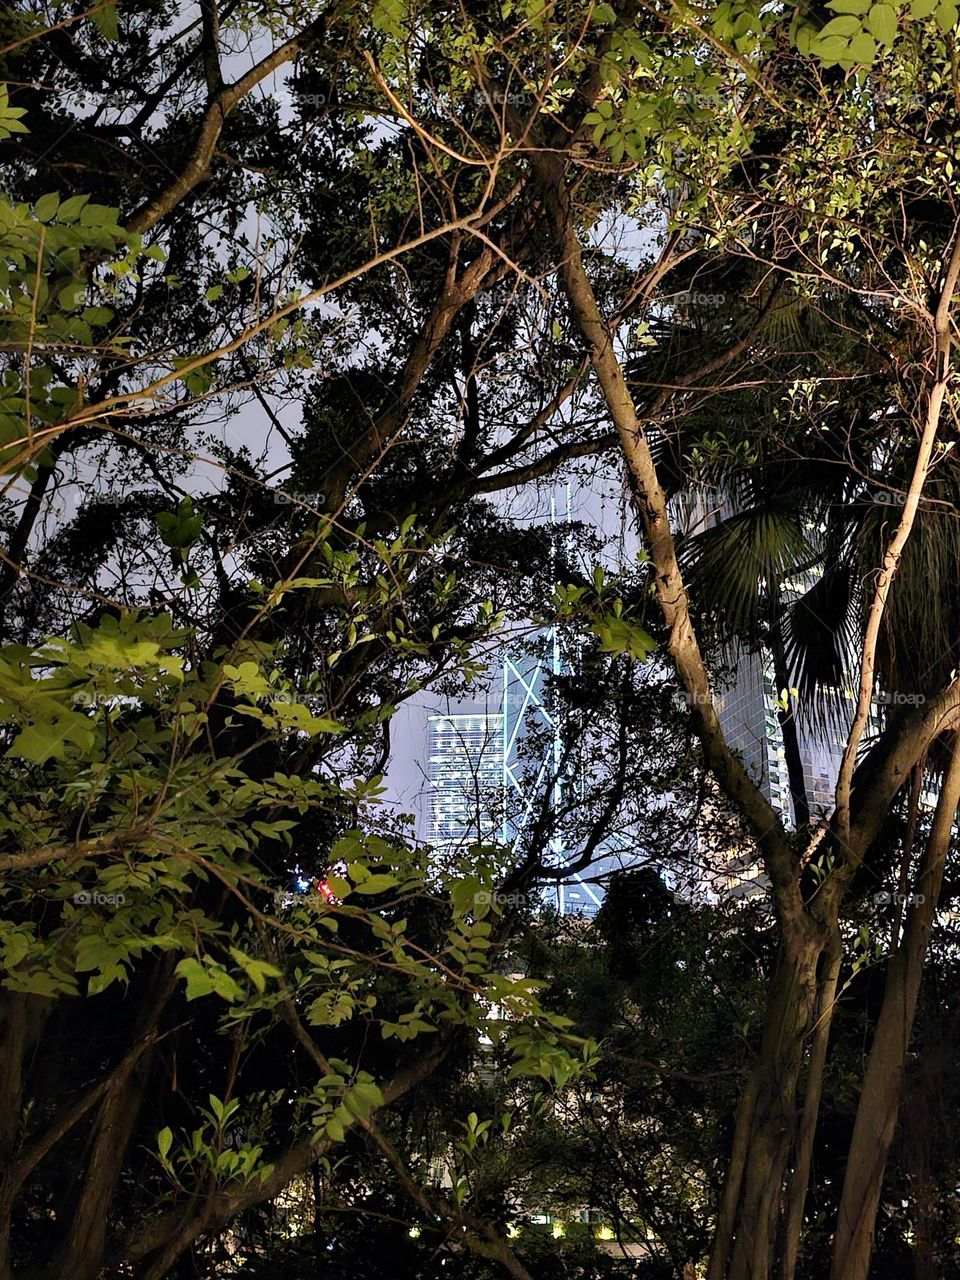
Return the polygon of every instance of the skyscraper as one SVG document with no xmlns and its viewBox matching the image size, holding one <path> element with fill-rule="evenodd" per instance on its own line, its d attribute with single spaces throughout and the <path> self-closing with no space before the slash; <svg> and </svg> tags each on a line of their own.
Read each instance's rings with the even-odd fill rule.
<svg viewBox="0 0 960 1280">
<path fill-rule="evenodd" d="M 777 703 L 786 691 L 778 689 L 770 653 L 738 648 L 727 654 L 735 673 L 718 700 L 718 716 L 729 746 L 740 756 L 747 771 L 791 827 L 795 823 Z M 831 808 L 848 723 L 840 716 L 825 716 L 816 722 L 801 713 L 795 718 L 802 771 L 812 817 Z M 729 519 L 735 512 L 734 504 L 723 491 L 697 487 L 674 498 L 675 521 L 681 533 L 693 537 Z M 781 584 L 780 589 L 786 599 L 797 599 L 814 584 L 817 575 L 809 571 Z"/>
<path fill-rule="evenodd" d="M 571 809 L 579 784 L 556 691 L 557 677 L 576 671 L 577 657 L 556 624 L 527 636 L 505 637 L 507 644 L 495 681 L 496 694 L 486 709 L 462 704 L 446 714 L 431 715 L 428 722 L 427 776 L 429 787 L 427 838 L 437 848 L 447 850 L 495 838 L 518 863 L 539 817 L 547 810 L 549 830 L 539 854 L 547 866 L 562 869 L 571 859 L 556 815 Z M 630 840 L 613 836 L 597 852 L 589 868 L 558 877 L 542 889 L 544 900 L 562 914 L 595 915 L 603 899 L 602 877 L 631 860 Z M 572 520 L 570 484 L 551 494 L 548 523 L 556 527 L 553 544 L 555 552 Z"/>
<path fill-rule="evenodd" d="M 748 772 L 783 818 L 788 828 L 796 825 L 777 703 L 783 691 L 777 689 L 771 660 L 766 653 L 741 653 L 736 654 L 736 674 L 732 683 L 724 690 L 718 715 L 728 744 L 740 757 Z M 805 791 L 812 818 L 817 819 L 832 808 L 847 725 L 835 717 L 826 716 L 823 723 L 812 724 L 809 718 L 800 715 L 796 719 L 797 737 Z"/>
<path fill-rule="evenodd" d="M 550 626 L 529 641 L 508 647 L 498 674 L 497 710 L 459 709 L 428 716 L 427 780 L 428 787 L 427 839 L 439 851 L 453 851 L 473 844 L 496 841 L 517 861 L 523 856 L 524 844 L 545 804 L 551 815 L 558 814 L 577 786 L 577 778 L 567 765 L 563 729 L 550 679 L 568 669 L 558 629 Z M 595 915 L 604 895 L 596 880 L 622 864 L 627 844 L 619 839 L 616 848 L 601 849 L 590 868 L 563 877 L 543 888 L 543 899 L 562 914 Z M 569 859 L 563 836 L 553 824 L 541 853 L 547 866 L 562 868 Z"/>
<path fill-rule="evenodd" d="M 504 780 L 502 715 L 476 712 L 429 715 L 428 721 L 428 761 L 427 774 L 430 786 L 430 806 L 428 818 L 428 838 L 435 847 L 449 850 L 500 839 L 504 820 Z"/>
<path fill-rule="evenodd" d="M 778 689 L 770 652 L 735 648 L 726 655 L 733 674 L 715 701 L 725 740 L 790 829 L 796 824 L 778 703 L 790 691 Z M 849 721 L 835 711 L 816 719 L 799 714 L 794 717 L 800 766 L 812 821 L 831 811 Z M 752 849 L 712 848 L 710 837 L 711 822 L 703 821 L 698 841 L 703 884 L 726 896 L 745 897 L 764 889 L 766 882 Z M 735 509 L 727 496 L 715 490 L 694 489 L 675 498 L 675 520 L 682 533 L 693 536 L 729 518 Z M 815 578 L 810 572 L 780 585 L 787 598 L 795 599 L 812 587 Z"/>
</svg>

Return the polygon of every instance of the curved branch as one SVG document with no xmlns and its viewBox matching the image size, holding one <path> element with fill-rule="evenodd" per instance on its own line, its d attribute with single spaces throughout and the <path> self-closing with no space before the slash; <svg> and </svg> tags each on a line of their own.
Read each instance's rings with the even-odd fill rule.
<svg viewBox="0 0 960 1280">
<path fill-rule="evenodd" d="M 562 163 L 556 157 L 542 153 L 531 156 L 543 202 L 558 243 L 560 279 L 576 322 L 587 347 L 629 469 L 651 559 L 656 572 L 655 587 L 668 632 L 668 649 L 690 699 L 692 717 L 708 762 L 728 798 L 745 817 L 759 843 L 781 917 L 801 928 L 805 922 L 803 904 L 795 871 L 795 861 L 783 821 L 726 742 L 713 701 L 708 674 L 694 630 L 667 511 L 667 502 L 641 421 L 613 346 L 613 341 L 584 265 Z"/>
<path fill-rule="evenodd" d="M 848 842 L 850 834 L 850 797 L 856 757 L 868 721 L 874 681 L 877 643 L 889 593 L 898 570 L 903 549 L 912 532 L 921 495 L 928 475 L 950 374 L 950 310 L 960 273 L 960 227 L 955 227 L 952 250 L 934 319 L 935 347 L 935 380 L 931 388 L 916 461 L 899 523 L 885 553 L 868 615 L 862 648 L 859 690 L 855 716 L 844 751 L 836 788 L 834 826 L 842 842 Z"/>
<path fill-rule="evenodd" d="M 263 59 L 237 81 L 223 86 L 209 102 L 191 155 L 183 169 L 168 186 L 141 206 L 126 222 L 126 231 L 142 234 L 150 230 L 185 198 L 207 175 L 227 116 L 258 84 L 320 39 L 336 13 L 322 16 L 309 24 Z M 213 38 L 213 24 L 205 20 L 205 44 Z M 205 51 L 204 61 L 208 76 L 212 76 L 211 60 Z"/>
</svg>

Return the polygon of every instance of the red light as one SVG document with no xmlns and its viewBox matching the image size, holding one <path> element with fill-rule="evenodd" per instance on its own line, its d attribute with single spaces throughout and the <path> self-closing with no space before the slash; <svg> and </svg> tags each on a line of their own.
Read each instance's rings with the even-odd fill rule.
<svg viewBox="0 0 960 1280">
<path fill-rule="evenodd" d="M 336 898 L 330 886 L 326 880 L 322 880 L 317 882 L 317 891 L 326 899 L 328 903 L 333 904 L 336 902 Z"/>
</svg>

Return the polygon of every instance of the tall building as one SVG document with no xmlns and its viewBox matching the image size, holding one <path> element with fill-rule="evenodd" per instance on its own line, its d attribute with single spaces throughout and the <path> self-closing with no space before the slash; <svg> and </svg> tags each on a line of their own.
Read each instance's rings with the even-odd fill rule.
<svg viewBox="0 0 960 1280">
<path fill-rule="evenodd" d="M 716 703 L 721 727 L 727 742 L 790 830 L 796 823 L 777 703 L 783 691 L 778 688 L 770 653 L 736 650 L 727 655 L 734 677 L 719 691 Z M 801 714 L 795 721 L 805 794 L 813 821 L 833 810 L 834 794 L 853 706 L 848 716 L 828 715 L 817 722 Z M 698 886 L 726 896 L 747 897 L 764 889 L 766 882 L 752 851 L 712 847 L 709 813 L 701 823 L 698 843 L 702 880 Z M 688 535 L 695 535 L 730 517 L 734 507 L 724 494 L 715 490 L 695 489 L 674 499 L 677 528 Z M 812 586 L 814 579 L 809 573 L 783 586 L 795 599 Z"/>
<path fill-rule="evenodd" d="M 723 692 L 718 716 L 728 744 L 739 755 L 747 770 L 791 829 L 796 825 L 777 703 L 782 691 L 777 688 L 771 660 L 767 654 L 739 653 L 737 658 L 735 679 Z M 835 789 L 848 725 L 827 717 L 826 723 L 814 725 L 802 715 L 796 721 L 798 744 L 806 796 L 812 818 L 816 819 L 832 809 Z"/>
<path fill-rule="evenodd" d="M 546 800 L 555 815 L 578 791 L 578 780 L 575 769 L 564 765 L 566 754 L 563 728 L 552 695 L 551 678 L 569 671 L 575 660 L 565 653 L 559 629 L 554 626 L 539 634 L 531 652 L 508 651 L 504 659 L 502 680 L 504 787 L 505 802 L 503 839 L 517 855 L 529 828 Z M 613 869 L 610 850 L 594 859 L 589 868 L 565 876 L 544 887 L 542 898 L 560 914 L 595 916 L 603 900 L 602 877 Z M 548 837 L 547 863 L 560 869 L 571 859 L 563 834 L 555 828 Z"/>
<path fill-rule="evenodd" d="M 746 769 L 791 827 L 795 823 L 777 703 L 782 691 L 777 688 L 771 656 L 766 652 L 759 653 L 739 650 L 728 655 L 735 672 L 733 679 L 721 692 L 718 708 L 719 718 L 730 747 L 740 755 Z M 805 788 L 812 816 L 831 809 L 848 724 L 839 718 L 816 724 L 801 715 L 796 721 Z M 735 506 L 722 491 L 700 487 L 674 498 L 675 520 L 680 531 L 688 536 L 697 535 L 731 517 Z M 815 576 L 808 572 L 782 586 L 790 598 L 797 598 L 814 584 Z"/>
<path fill-rule="evenodd" d="M 504 818 L 503 717 L 499 714 L 465 712 L 450 714 L 435 714 L 428 717 L 428 778 L 430 785 L 427 837 L 435 847 L 450 850 L 501 839 Z"/>
<path fill-rule="evenodd" d="M 545 805 L 551 814 L 558 813 L 578 787 L 576 773 L 565 765 L 564 730 L 555 708 L 550 678 L 569 669 L 557 627 L 542 630 L 532 641 L 508 648 L 498 675 L 497 710 L 461 709 L 428 717 L 427 781 L 428 787 L 427 839 L 438 851 L 447 852 L 494 840 L 517 859 Z M 543 899 L 561 914 L 595 915 L 603 899 L 602 877 L 630 860 L 629 841 L 611 838 L 588 869 L 558 879 L 542 889 Z M 563 836 L 555 827 L 546 838 L 546 864 L 560 869 L 570 860 Z"/>
<path fill-rule="evenodd" d="M 560 628 L 553 626 L 509 644 L 495 679 L 495 693 L 485 709 L 464 705 L 429 717 L 427 761 L 428 797 L 427 838 L 435 848 L 448 850 L 495 838 L 517 861 L 545 805 L 551 816 L 569 807 L 579 785 L 576 768 L 568 763 L 568 745 L 553 693 L 555 678 L 576 669 L 576 654 L 569 652 Z M 628 839 L 612 836 L 587 869 L 558 878 L 543 889 L 544 900 L 562 914 L 595 915 L 603 899 L 602 878 L 631 860 L 633 852 Z M 572 859 L 557 823 L 547 836 L 545 863 L 561 869 Z M 570 484 L 550 495 L 549 524 L 572 521 Z"/>
</svg>

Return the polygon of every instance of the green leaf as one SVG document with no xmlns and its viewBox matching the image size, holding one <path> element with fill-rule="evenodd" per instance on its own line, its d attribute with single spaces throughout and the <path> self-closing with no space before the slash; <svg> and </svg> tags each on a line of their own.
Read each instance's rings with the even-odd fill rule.
<svg viewBox="0 0 960 1280">
<path fill-rule="evenodd" d="M 225 1105 L 215 1094 L 209 1093 L 208 1098 L 211 1110 L 221 1127 L 225 1118 Z"/>
<path fill-rule="evenodd" d="M 377 0 L 372 13 L 373 26 L 384 34 L 402 38 L 404 31 L 404 19 L 406 15 L 406 7 L 403 0 Z"/>
<path fill-rule="evenodd" d="M 169 1127 L 165 1127 L 157 1134 L 157 1147 L 161 1160 L 165 1162 L 171 1148 L 173 1139 L 173 1135 L 172 1131 Z"/>
<path fill-rule="evenodd" d="M 656 643 L 644 628 L 625 619 L 611 615 L 598 619 L 591 629 L 600 641 L 602 651 L 614 654 L 628 653 L 636 661 L 645 661 L 656 648 Z"/>
<path fill-rule="evenodd" d="M 94 10 L 90 15 L 91 19 L 96 27 L 107 41 L 116 41 L 119 35 L 116 3 L 110 3 L 103 7 Z"/>
<path fill-rule="evenodd" d="M 397 886 L 398 882 L 394 876 L 383 874 L 372 874 L 355 888 L 356 893 L 371 895 L 384 892 Z"/>
<path fill-rule="evenodd" d="M 87 990 L 87 995 L 92 997 L 107 989 L 113 982 L 123 977 L 123 973 L 119 966 L 115 964 L 102 972 L 92 974 L 88 981 Z"/>
<path fill-rule="evenodd" d="M 231 947 L 230 952 L 232 956 L 248 976 L 258 992 L 263 993 L 265 989 L 265 981 L 267 977 L 277 978 L 281 977 L 281 971 L 275 966 L 269 963 L 249 956 L 237 949 Z"/>
<path fill-rule="evenodd" d="M 89 203 L 84 205 L 80 215 L 80 226 L 94 227 L 115 226 L 120 209 L 102 205 Z"/>
<path fill-rule="evenodd" d="M 461 916 L 472 910 L 477 905 L 478 899 L 481 905 L 488 904 L 492 897 L 490 890 L 484 891 L 483 882 L 476 876 L 467 876 L 451 880 L 449 887 L 450 896 L 456 913 Z"/>
<path fill-rule="evenodd" d="M 826 64 L 836 62 L 845 57 L 849 48 L 849 40 L 843 36 L 833 35 L 823 39 L 818 38 L 811 44 L 811 51 Z"/>
<path fill-rule="evenodd" d="M 949 0 L 942 0 L 936 11 L 936 21 L 941 30 L 946 33 L 952 30 L 956 27 L 958 19 L 958 6 Z"/>
<path fill-rule="evenodd" d="M 240 1000 L 243 996 L 243 991 L 222 965 L 210 965 L 209 976 L 212 983 L 213 992 L 230 1003 Z"/>
<path fill-rule="evenodd" d="M 897 34 L 897 17 L 896 12 L 890 4 L 880 3 L 872 6 L 867 15 L 866 24 L 870 32 L 883 44 L 889 47 L 893 45 Z M 851 49 L 852 55 L 861 60 L 857 54 Z"/>
<path fill-rule="evenodd" d="M 57 298 L 58 303 L 65 311 L 72 311 L 81 306 L 87 290 L 87 282 L 82 279 L 72 279 L 59 290 Z"/>
<path fill-rule="evenodd" d="M 22 123 L 21 119 L 26 113 L 26 108 L 14 108 L 9 105 L 9 92 L 6 84 L 0 84 L 0 139 L 8 137 L 15 133 L 29 133 L 28 128 Z"/>
<path fill-rule="evenodd" d="M 91 325 L 101 325 L 109 323 L 113 318 L 114 314 L 112 310 L 106 307 L 98 306 L 91 306 L 84 309 L 82 313 L 82 319 L 87 323 Z"/>
<path fill-rule="evenodd" d="M 71 223 L 76 221 L 84 207 L 90 199 L 89 195 L 76 195 L 63 202 L 58 211 L 57 220 L 61 223 Z"/>
<path fill-rule="evenodd" d="M 77 712 L 65 712 L 56 719 L 47 720 L 24 726 L 7 751 L 8 756 L 24 758 L 38 764 L 44 764 L 51 760 L 65 758 L 69 745 L 84 749 L 92 745 L 94 737 L 90 722 L 87 717 Z"/>
<path fill-rule="evenodd" d="M 162 512 L 155 515 L 155 523 L 165 544 L 170 548 L 184 550 L 192 547 L 199 537 L 202 527 L 202 517 L 194 513 L 192 499 L 186 496 L 179 504 L 176 513 Z"/>
<path fill-rule="evenodd" d="M 855 61 L 864 65 L 870 65 L 874 62 L 877 52 L 876 43 L 872 37 L 866 33 L 862 33 L 851 40 L 848 52 L 848 56 Z"/>
<path fill-rule="evenodd" d="M 343 1105 L 356 1117 L 363 1120 L 368 1119 L 373 1109 L 383 1104 L 383 1094 L 377 1085 L 371 1082 L 359 1082 L 354 1084 L 345 1096 Z"/>
<path fill-rule="evenodd" d="M 855 16 L 844 14 L 833 19 L 824 26 L 819 33 L 819 40 L 823 41 L 831 37 L 838 36 L 849 38 L 861 32 L 861 25 Z"/>
<path fill-rule="evenodd" d="M 60 196 L 56 193 L 49 193 L 39 198 L 34 207 L 34 213 L 37 220 L 43 223 L 49 223 L 56 213 L 60 205 Z"/>
<path fill-rule="evenodd" d="M 186 979 L 186 999 L 190 1001 L 210 994 L 214 991 L 214 984 L 207 971 L 195 958 L 187 957 L 177 965 L 175 972 Z"/>
</svg>

